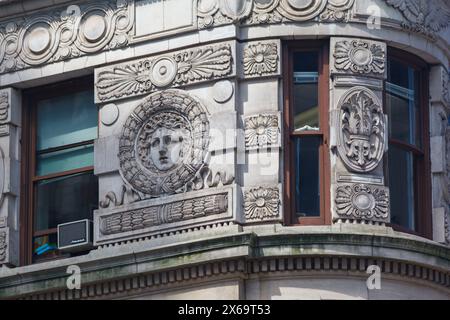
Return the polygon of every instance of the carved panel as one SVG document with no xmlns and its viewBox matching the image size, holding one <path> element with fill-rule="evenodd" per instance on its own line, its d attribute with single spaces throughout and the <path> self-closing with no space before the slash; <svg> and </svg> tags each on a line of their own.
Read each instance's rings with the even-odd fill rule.
<svg viewBox="0 0 450 320">
<path fill-rule="evenodd" d="M 159 89 L 167 87 L 178 87 L 207 80 L 211 80 L 231 75 L 233 71 L 232 64 L 232 52 L 231 45 L 227 43 L 190 49 L 176 52 L 172 54 L 141 60 L 104 68 L 97 72 L 96 77 L 96 96 L 99 102 L 103 102 L 116 99 L 134 96 L 157 91 Z"/>
<path fill-rule="evenodd" d="M 4 123 L 6 122 L 8 118 L 9 106 L 9 99 L 8 92 L 6 91 L 0 91 L 0 123 Z"/>
<path fill-rule="evenodd" d="M 107 235 L 120 233 L 143 229 L 164 224 L 190 220 L 196 218 L 219 214 L 227 211 L 228 207 L 228 193 L 219 194 L 189 199 L 183 201 L 169 202 L 161 205 L 151 206 L 142 209 L 115 214 L 100 218 L 100 231 L 103 235 Z"/>
<path fill-rule="evenodd" d="M 386 56 L 386 45 L 382 43 L 358 39 L 352 40 L 339 40 L 335 43 L 333 55 L 335 59 L 334 67 L 339 72 L 343 72 L 359 74 L 371 74 L 383 76 L 385 74 Z"/>
<path fill-rule="evenodd" d="M 383 186 L 362 184 L 345 184 L 337 186 L 335 201 L 337 214 L 340 219 L 361 220 L 368 220 L 376 222 L 389 222 L 390 218 L 389 213 L 389 189 Z"/>
<path fill-rule="evenodd" d="M 386 3 L 400 10 L 407 21 L 401 25 L 406 29 L 406 30 L 421 33 L 435 39 L 437 33 L 449 26 L 450 22 L 450 3 L 446 0 L 435 0 L 431 1 L 427 0 L 385 0 Z"/>
<path fill-rule="evenodd" d="M 268 220 L 279 219 L 280 214 L 279 211 L 280 204 L 279 189 L 278 187 L 259 187 L 250 189 L 244 192 L 244 209 L 246 221 L 264 221 Z"/>
<path fill-rule="evenodd" d="M 112 208 L 96 210 L 94 214 L 94 238 L 96 245 L 115 243 L 132 239 L 137 239 L 170 232 L 194 228 L 200 226 L 216 224 L 237 222 L 236 213 L 233 208 L 236 189 L 235 186 L 223 186 L 225 187 L 212 188 L 164 197 L 144 200 L 138 202 L 125 204 Z"/>
<path fill-rule="evenodd" d="M 386 118 L 383 112 L 381 103 L 375 94 L 370 90 L 364 87 L 354 87 L 343 96 L 338 105 L 339 115 L 338 123 L 336 124 L 338 140 L 338 152 L 342 160 L 349 170 L 362 173 L 367 173 L 372 171 L 378 166 L 382 159 L 385 151 L 386 141 Z"/>
<path fill-rule="evenodd" d="M 265 75 L 278 74 L 279 70 L 279 57 L 278 42 L 259 42 L 257 43 L 252 43 L 245 45 L 243 55 L 243 72 L 245 77 L 257 77 Z"/>
<path fill-rule="evenodd" d="M 245 136 L 245 140 L 246 148 L 268 147 L 275 146 L 279 143 L 279 119 L 278 114 L 260 114 L 258 115 L 251 116 L 244 118 Z"/>
<path fill-rule="evenodd" d="M 7 249 L 7 235 L 6 231 L 0 229 L 0 264 L 6 261 Z"/>
<path fill-rule="evenodd" d="M 143 100 L 139 105 L 130 115 L 126 121 L 119 142 L 119 149 L 120 171 L 123 178 L 133 190 L 140 192 L 151 197 L 157 197 L 164 194 L 173 194 L 185 186 L 188 182 L 192 181 L 207 162 L 209 141 L 209 123 L 206 110 L 197 99 L 181 90 L 172 89 L 153 94 Z"/>
<path fill-rule="evenodd" d="M 134 23 L 133 0 L 108 0 L 84 5 L 73 5 L 45 12 L 8 21 L 0 25 L 0 73 L 8 72 L 36 66 L 49 62 L 54 62 L 104 50 L 126 46 L 130 37 L 130 32 Z"/>
</svg>

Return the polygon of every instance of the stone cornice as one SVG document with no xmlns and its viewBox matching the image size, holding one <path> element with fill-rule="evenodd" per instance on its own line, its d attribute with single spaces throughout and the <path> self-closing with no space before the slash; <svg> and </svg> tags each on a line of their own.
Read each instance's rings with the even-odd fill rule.
<svg viewBox="0 0 450 320">
<path fill-rule="evenodd" d="M 368 234 L 320 233 L 260 235 L 246 232 L 158 247 L 149 250 L 148 242 L 142 241 L 95 251 L 87 256 L 58 261 L 50 263 L 0 271 L 0 298 L 35 296 L 45 291 L 52 297 L 73 299 L 78 298 L 72 293 L 65 289 L 67 275 L 66 270 L 67 266 L 75 264 L 81 267 L 83 290 L 87 290 L 86 297 L 90 296 L 89 292 L 93 289 L 93 296 L 108 295 L 111 287 L 108 282 L 117 284 L 117 279 L 122 277 L 124 282 L 129 282 L 129 289 L 123 284 L 123 291 L 145 287 L 150 290 L 153 286 L 168 283 L 176 283 L 191 279 L 237 272 L 242 275 L 266 271 L 296 270 L 349 271 L 356 265 L 355 271 L 360 271 L 361 265 L 379 263 L 383 265 L 383 272 L 430 282 L 445 289 L 450 287 L 450 249 L 432 242 L 409 238 Z M 289 267 L 290 263 L 297 260 L 301 261 L 302 268 Z M 145 279 L 143 284 L 134 288 L 133 282 Z M 275 261 L 272 269 L 270 259 L 283 261 L 283 265 Z M 326 262 L 317 264 L 320 259 Z M 96 287 L 101 287 L 97 294 Z M 335 258 L 342 262 L 334 262 Z M 254 261 L 260 261 L 254 266 Z"/>
</svg>

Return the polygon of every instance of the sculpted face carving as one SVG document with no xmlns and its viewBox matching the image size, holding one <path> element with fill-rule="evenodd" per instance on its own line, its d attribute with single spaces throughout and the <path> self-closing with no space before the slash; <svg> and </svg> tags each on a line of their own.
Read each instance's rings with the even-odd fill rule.
<svg viewBox="0 0 450 320">
<path fill-rule="evenodd" d="M 150 158 L 158 170 L 165 171 L 172 169 L 175 165 L 179 163 L 183 155 L 182 149 L 183 150 L 184 135 L 181 129 L 173 130 L 163 127 L 156 130 L 151 137 L 150 144 Z"/>
<path fill-rule="evenodd" d="M 206 164 L 208 160 L 209 132 L 209 123 L 207 113 L 200 101 L 183 91 L 171 89 L 152 94 L 143 100 L 130 115 L 125 123 L 119 143 L 120 172 L 123 178 L 132 190 L 142 194 L 146 197 L 157 197 L 176 193 L 192 181 Z"/>
</svg>

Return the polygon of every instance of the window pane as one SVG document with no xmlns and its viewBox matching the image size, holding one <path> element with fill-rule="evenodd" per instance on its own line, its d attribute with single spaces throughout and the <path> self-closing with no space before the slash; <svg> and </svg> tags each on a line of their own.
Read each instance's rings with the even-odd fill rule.
<svg viewBox="0 0 450 320">
<path fill-rule="evenodd" d="M 94 92 L 90 90 L 64 96 L 40 101 L 37 110 L 37 151 L 94 139 L 97 137 L 98 112 L 94 102 Z"/>
<path fill-rule="evenodd" d="M 294 91 L 293 95 L 294 101 L 294 131 L 315 130 L 319 130 L 318 88 L 318 52 L 298 52 L 294 54 Z"/>
<path fill-rule="evenodd" d="M 321 143 L 321 138 L 317 137 L 303 137 L 301 138 L 296 138 L 295 145 L 295 204 L 297 217 L 320 217 L 320 187 L 319 152 L 319 147 Z"/>
<path fill-rule="evenodd" d="M 93 166 L 94 156 L 93 151 L 93 144 L 90 145 L 82 146 L 63 150 L 49 153 L 42 154 L 37 156 L 37 161 L 36 176 L 42 176 L 54 173 L 66 171 L 84 167 Z"/>
<path fill-rule="evenodd" d="M 92 219 L 93 211 L 97 208 L 98 194 L 98 185 L 97 178 L 91 173 L 84 173 L 58 178 L 45 180 L 41 181 L 36 184 L 36 198 L 35 231 L 45 230 L 55 228 L 59 224 L 84 219 Z"/>
<path fill-rule="evenodd" d="M 414 169 L 413 154 L 391 145 L 389 148 L 389 179 L 391 211 L 391 223 L 413 230 L 415 229 L 414 212 Z"/>
<path fill-rule="evenodd" d="M 420 129 L 417 125 L 420 116 L 419 109 L 420 103 L 419 94 L 420 90 L 419 81 L 419 72 L 410 67 L 395 60 L 389 60 L 388 82 L 386 84 L 386 99 L 387 109 L 389 112 L 390 126 L 389 126 L 391 138 L 421 147 Z"/>
</svg>

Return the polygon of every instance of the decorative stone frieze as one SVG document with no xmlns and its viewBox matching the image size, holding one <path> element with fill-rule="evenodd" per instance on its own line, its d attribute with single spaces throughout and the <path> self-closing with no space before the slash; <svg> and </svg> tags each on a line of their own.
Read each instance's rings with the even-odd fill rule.
<svg viewBox="0 0 450 320">
<path fill-rule="evenodd" d="M 386 58 L 386 45 L 383 43 L 359 39 L 336 39 L 335 41 L 333 54 L 335 71 L 342 73 L 350 73 L 368 75 L 373 74 L 382 76 L 385 74 Z"/>
<path fill-rule="evenodd" d="M 84 4 L 72 5 L 18 18 L 0 24 L 0 73 L 9 72 L 37 66 L 47 63 L 63 60 L 104 50 L 108 50 L 124 46 L 129 42 L 134 21 L 134 0 L 104 0 Z"/>
<path fill-rule="evenodd" d="M 342 184 L 337 186 L 335 200 L 337 219 L 358 220 L 367 220 L 371 222 L 389 222 L 390 217 L 389 212 L 389 191 L 386 187 L 377 185 L 357 184 Z"/>
<path fill-rule="evenodd" d="M 226 186 L 218 188 L 212 188 L 153 199 L 145 200 L 112 208 L 96 210 L 94 214 L 95 238 L 96 245 L 100 245 L 145 237 L 166 232 L 175 231 L 216 222 L 237 222 L 233 208 L 233 203 L 235 196 L 235 186 Z"/>
<path fill-rule="evenodd" d="M 437 33 L 449 26 L 450 22 L 450 3 L 446 0 L 436 0 L 432 1 L 426 0 L 385 0 L 387 4 L 392 6 L 400 10 L 407 21 L 402 24 L 403 28 L 410 31 L 421 33 L 435 39 Z"/>
<path fill-rule="evenodd" d="M 214 45 L 188 49 L 152 58 L 143 59 L 100 69 L 96 71 L 96 98 L 97 102 L 103 102 L 150 93 L 169 86 L 174 87 L 184 86 L 190 84 L 222 78 L 233 74 L 233 68 L 232 64 L 233 58 L 232 49 L 230 43 L 223 43 Z"/>
<path fill-rule="evenodd" d="M 279 42 L 260 42 L 256 43 L 251 43 L 247 44 L 244 48 L 243 57 L 243 72 L 245 77 L 261 77 L 259 76 L 278 74 L 279 72 Z"/>
<path fill-rule="evenodd" d="M 188 220 L 222 213 L 227 211 L 228 201 L 227 197 L 228 193 L 201 197 L 149 207 L 135 211 L 120 213 L 105 217 L 100 220 L 100 232 L 104 235 L 115 234 L 130 231 L 138 230 L 169 223 Z"/>
<path fill-rule="evenodd" d="M 247 222 L 254 222 L 272 220 L 280 220 L 280 193 L 278 187 L 258 187 L 256 188 L 252 188 L 244 192 L 244 208 L 245 218 Z"/>
<path fill-rule="evenodd" d="M 244 118 L 245 138 L 245 144 L 247 149 L 259 148 L 266 147 L 274 147 L 279 145 L 280 141 L 279 114 L 257 114 L 259 115 L 248 116 Z"/>
<path fill-rule="evenodd" d="M 191 95 L 181 90 L 172 89 L 155 93 L 144 99 L 130 115 L 126 121 L 119 142 L 119 149 L 120 171 L 123 178 L 133 190 L 152 197 L 156 197 L 175 193 L 189 182 L 193 180 L 208 160 L 209 130 L 209 124 L 207 112 L 201 102 Z M 165 141 L 169 136 L 171 141 Z"/>
<path fill-rule="evenodd" d="M 338 104 L 338 109 L 340 113 L 336 127 L 338 131 L 338 152 L 342 160 L 349 170 L 361 173 L 368 173 L 374 170 L 378 166 L 382 159 L 386 148 L 386 116 L 383 114 L 382 105 L 376 95 L 370 90 L 364 87 L 355 87 L 346 92 Z"/>
</svg>

